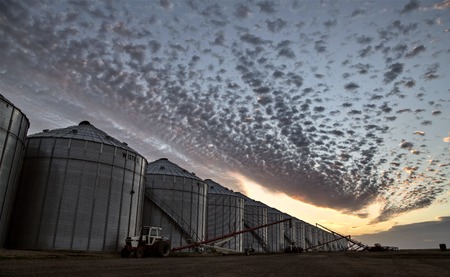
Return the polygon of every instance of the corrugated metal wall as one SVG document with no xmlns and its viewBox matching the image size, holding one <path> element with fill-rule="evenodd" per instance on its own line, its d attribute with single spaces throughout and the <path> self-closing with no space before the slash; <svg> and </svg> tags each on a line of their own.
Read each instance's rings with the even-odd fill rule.
<svg viewBox="0 0 450 277">
<path fill-rule="evenodd" d="M 17 189 L 25 146 L 25 140 L 29 126 L 29 122 L 25 115 L 0 94 L 0 248 L 4 247 L 9 227 Z"/>
</svg>

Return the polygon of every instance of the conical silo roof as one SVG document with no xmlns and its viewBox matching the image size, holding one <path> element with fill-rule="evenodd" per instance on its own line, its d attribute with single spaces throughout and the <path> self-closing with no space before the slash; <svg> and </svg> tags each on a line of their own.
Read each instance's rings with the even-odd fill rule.
<svg viewBox="0 0 450 277">
<path fill-rule="evenodd" d="M 45 130 L 42 132 L 34 134 L 29 136 L 29 138 L 45 137 L 60 138 L 72 139 L 76 139 L 101 143 L 107 145 L 109 145 L 127 150 L 131 152 L 137 153 L 138 152 L 128 146 L 127 143 L 122 142 L 110 136 L 105 132 L 99 129 L 94 126 L 88 121 L 82 121 L 77 125 L 59 129 L 49 130 Z"/>
<path fill-rule="evenodd" d="M 160 159 L 155 161 L 148 164 L 147 169 L 147 174 L 158 175 L 165 175 L 176 176 L 198 180 L 203 182 L 203 180 L 196 176 L 195 173 L 191 173 L 172 162 L 171 162 L 166 158 L 162 158 Z"/>
<path fill-rule="evenodd" d="M 259 201 L 253 199 L 239 192 L 235 192 L 241 197 L 244 198 L 245 202 L 245 205 L 258 206 L 263 208 L 267 208 L 268 206 L 265 204 Z"/>
<path fill-rule="evenodd" d="M 209 194 L 215 194 L 228 195 L 242 198 L 241 196 L 229 189 L 221 185 L 210 179 L 206 179 L 205 181 L 208 185 L 209 186 L 208 191 Z"/>
</svg>

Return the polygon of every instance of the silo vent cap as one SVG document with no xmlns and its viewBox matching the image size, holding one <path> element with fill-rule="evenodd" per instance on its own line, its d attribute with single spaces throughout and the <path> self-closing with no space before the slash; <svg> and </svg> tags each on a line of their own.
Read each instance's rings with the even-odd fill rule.
<svg viewBox="0 0 450 277">
<path fill-rule="evenodd" d="M 89 121 L 81 121 L 79 124 L 79 126 L 82 125 L 91 125 Z"/>
</svg>

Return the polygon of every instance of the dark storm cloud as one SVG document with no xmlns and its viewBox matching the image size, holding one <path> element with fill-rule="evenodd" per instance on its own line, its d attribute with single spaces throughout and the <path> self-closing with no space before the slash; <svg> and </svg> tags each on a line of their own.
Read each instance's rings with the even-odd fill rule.
<svg viewBox="0 0 450 277">
<path fill-rule="evenodd" d="M 425 51 L 426 48 L 422 45 L 418 45 L 420 46 L 415 47 L 409 52 L 404 56 L 408 58 L 413 57 L 417 55 L 421 52 Z"/>
<path fill-rule="evenodd" d="M 262 1 L 257 3 L 258 7 L 259 6 L 261 12 L 262 12 L 266 13 L 271 14 L 276 12 L 275 5 L 272 1 Z"/>
<path fill-rule="evenodd" d="M 359 52 L 359 56 L 362 58 L 364 58 L 371 54 L 373 52 L 372 50 L 372 46 L 368 45 L 370 46 L 368 46 L 365 48 L 360 50 Z"/>
<path fill-rule="evenodd" d="M 319 40 L 315 42 L 315 44 L 314 49 L 319 53 L 327 52 L 326 51 L 326 42 L 322 40 Z"/>
<path fill-rule="evenodd" d="M 259 45 L 267 43 L 268 41 L 261 39 L 261 38 L 251 34 L 247 33 L 240 37 L 241 40 L 250 44 L 257 45 Z"/>
<path fill-rule="evenodd" d="M 416 83 L 415 80 L 408 80 L 405 82 L 405 86 L 409 88 L 410 88 L 414 87 Z"/>
<path fill-rule="evenodd" d="M 390 83 L 394 80 L 402 73 L 403 73 L 403 69 L 404 65 L 401 63 L 395 63 L 390 65 L 389 64 L 388 70 L 384 75 L 384 82 L 386 83 Z"/>
<path fill-rule="evenodd" d="M 288 73 L 287 76 L 287 84 L 291 85 L 292 84 L 296 86 L 298 88 L 302 86 L 303 84 L 304 79 L 300 76 L 294 73 Z"/>
<path fill-rule="evenodd" d="M 408 13 L 418 9 L 420 6 L 419 2 L 414 0 L 410 0 L 410 2 L 406 5 L 404 7 L 400 12 L 401 14 L 406 13 Z"/>
<path fill-rule="evenodd" d="M 287 24 L 287 22 L 280 18 L 279 18 L 276 20 L 272 21 L 268 20 L 266 21 L 267 25 L 267 28 L 272 32 L 276 33 L 282 30 Z"/>
<path fill-rule="evenodd" d="M 438 70 L 439 66 L 438 62 L 427 67 L 427 69 L 423 76 L 424 79 L 431 80 L 439 78 L 439 75 L 436 74 Z"/>
<path fill-rule="evenodd" d="M 337 24 L 337 20 L 335 19 L 333 20 L 328 20 L 323 23 L 326 28 L 330 28 L 336 26 Z"/>
<path fill-rule="evenodd" d="M 363 35 L 359 37 L 357 37 L 357 42 L 361 44 L 367 44 L 371 43 L 373 39 L 372 37 L 368 37 L 368 36 Z"/>
<path fill-rule="evenodd" d="M 401 20 L 393 20 L 391 24 L 384 29 L 382 29 L 378 30 L 379 37 L 383 40 L 388 41 L 394 40 L 396 38 L 400 35 L 408 35 L 417 29 L 418 25 L 417 23 L 402 24 Z"/>
<path fill-rule="evenodd" d="M 269 93 L 271 90 L 271 88 L 267 87 L 261 87 L 253 89 L 254 92 L 258 94 L 260 94 Z"/>
<path fill-rule="evenodd" d="M 215 34 L 217 35 L 216 36 L 214 40 L 213 44 L 224 46 L 225 44 L 225 37 L 223 32 L 219 32 Z"/>
<path fill-rule="evenodd" d="M 353 82 L 349 82 L 351 83 L 347 83 L 344 87 L 347 91 L 354 91 L 360 87 L 359 85 Z"/>
<path fill-rule="evenodd" d="M 162 7 L 167 10 L 171 8 L 172 6 L 172 4 L 170 0 L 161 0 L 159 1 L 161 6 Z"/>
<path fill-rule="evenodd" d="M 365 74 L 369 73 L 370 69 L 374 67 L 370 64 L 363 64 L 359 63 L 351 67 L 357 69 L 357 72 L 360 74 Z"/>
<path fill-rule="evenodd" d="M 155 155 L 171 155 L 178 161 L 220 172 L 237 171 L 271 190 L 285 192 L 296 198 L 318 206 L 329 207 L 364 216 L 364 208 L 380 198 L 388 199 L 379 221 L 431 204 L 442 191 L 442 186 L 433 185 L 425 189 L 414 184 L 412 178 L 424 174 L 420 165 L 406 159 L 409 155 L 419 160 L 427 150 L 412 131 L 408 131 L 403 139 L 412 145 L 399 146 L 400 138 L 391 136 L 398 120 L 426 130 L 431 115 L 435 123 L 445 116 L 446 104 L 424 102 L 406 107 L 416 96 L 408 95 L 414 85 L 423 92 L 445 72 L 438 72 L 440 64 L 434 61 L 423 64 L 421 58 L 431 55 L 422 45 L 407 37 L 420 27 L 404 18 L 368 23 L 380 36 L 372 31 L 343 38 L 335 35 L 351 25 L 347 18 L 290 18 L 283 5 L 271 1 L 249 2 L 228 7 L 222 3 L 203 1 L 178 2 L 161 0 L 146 7 L 119 6 L 110 9 L 102 3 L 70 2 L 57 7 L 63 12 L 59 15 L 47 5 L 1 1 L 0 16 L 0 77 L 31 87 L 29 94 L 23 97 L 50 103 L 63 114 L 66 109 L 74 117 L 90 115 L 93 119 L 110 120 L 133 139 L 133 132 L 140 135 L 133 140 L 153 159 Z M 399 194 L 396 185 L 409 181 L 413 193 Z M 351 21 L 364 20 L 365 9 L 353 11 Z M 430 169 L 446 169 L 448 162 L 445 158 Z M 386 169 L 392 170 L 384 176 L 378 173 Z M 424 107 L 421 115 L 411 112 Z M 422 78 L 412 74 L 414 70 L 420 71 Z M 394 193 L 395 200 L 389 200 L 389 193 Z M 410 62 L 418 65 L 408 70 Z M 230 23 L 227 18 L 234 18 L 236 22 Z M 430 179 L 428 184 L 440 183 Z M 399 164 L 394 172 L 392 164 Z M 392 150 L 387 146 L 394 141 Z"/>
<path fill-rule="evenodd" d="M 249 7 L 245 5 L 241 4 L 240 4 L 236 6 L 234 14 L 236 17 L 241 18 L 241 19 L 246 18 L 250 15 L 251 11 Z"/>
<path fill-rule="evenodd" d="M 293 50 L 287 47 L 283 47 L 285 48 L 280 49 L 278 53 L 279 56 L 284 56 L 284 57 L 292 59 L 296 57 L 296 56 Z"/>
<path fill-rule="evenodd" d="M 366 10 L 364 9 L 357 9 L 353 11 L 351 15 L 352 17 L 356 17 L 357 16 L 366 14 Z"/>
</svg>

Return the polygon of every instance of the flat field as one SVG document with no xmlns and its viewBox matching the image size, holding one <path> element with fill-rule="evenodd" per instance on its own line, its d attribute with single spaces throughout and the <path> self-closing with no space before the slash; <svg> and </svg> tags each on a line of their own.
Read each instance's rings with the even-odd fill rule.
<svg viewBox="0 0 450 277">
<path fill-rule="evenodd" d="M 115 253 L 74 252 L 60 251 L 33 251 L 9 250 L 1 249 L 0 254 L 0 276 L 278 276 L 284 277 L 289 276 L 450 276 L 450 251 L 428 250 L 404 250 L 393 252 L 323 252 L 292 254 L 263 254 L 246 256 L 242 255 L 195 254 L 189 255 L 173 255 L 166 258 L 121 258 Z"/>
</svg>

